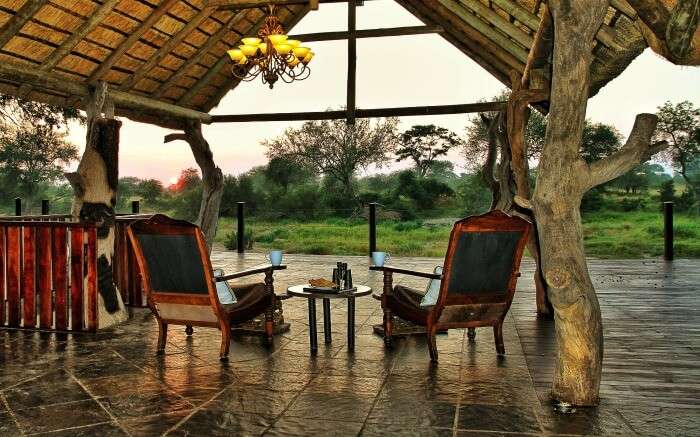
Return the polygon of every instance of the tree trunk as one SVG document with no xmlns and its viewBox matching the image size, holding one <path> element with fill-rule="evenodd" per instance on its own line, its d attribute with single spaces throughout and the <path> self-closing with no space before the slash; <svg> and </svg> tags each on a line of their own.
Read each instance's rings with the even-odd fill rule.
<svg viewBox="0 0 700 437">
<path fill-rule="evenodd" d="M 542 269 L 554 309 L 558 353 L 551 395 L 555 400 L 581 406 L 597 405 L 602 370 L 603 350 L 602 322 L 599 305 L 588 271 L 584 252 L 580 210 L 580 203 L 584 193 L 591 188 L 620 176 L 654 153 L 660 151 L 665 145 L 649 145 L 657 120 L 655 116 L 648 114 L 639 115 L 627 143 L 617 152 L 607 158 L 588 165 L 579 155 L 589 91 L 592 56 L 591 46 L 596 33 L 603 21 L 609 5 L 609 0 L 593 0 L 582 2 L 567 0 L 550 0 L 555 32 L 549 120 L 532 203 L 540 239 Z"/>
<path fill-rule="evenodd" d="M 210 146 L 203 136 L 200 122 L 189 122 L 185 129 L 184 134 L 173 134 L 165 136 L 165 143 L 176 140 L 183 140 L 187 142 L 202 173 L 203 190 L 199 213 L 196 224 L 200 227 L 205 237 L 209 251 L 212 249 L 217 229 L 220 207 L 223 194 L 223 175 L 221 169 L 215 164 Z"/>
<path fill-rule="evenodd" d="M 74 188 L 74 199 L 71 213 L 76 220 L 97 222 L 98 298 L 98 329 L 109 327 L 126 320 L 128 315 L 120 295 L 113 280 L 112 271 L 112 261 L 114 253 L 116 195 L 118 180 L 118 154 L 120 121 L 101 117 L 102 107 L 105 97 L 106 87 L 94 93 L 88 112 L 88 127 L 86 148 L 76 172 L 65 175 Z"/>
</svg>

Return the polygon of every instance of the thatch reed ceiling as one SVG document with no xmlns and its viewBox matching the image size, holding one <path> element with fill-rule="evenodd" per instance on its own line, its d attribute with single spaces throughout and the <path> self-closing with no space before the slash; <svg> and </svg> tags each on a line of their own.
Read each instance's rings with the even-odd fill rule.
<svg viewBox="0 0 700 437">
<path fill-rule="evenodd" d="M 259 8 L 238 11 L 220 10 L 207 6 L 205 0 L 0 0 L 0 92 L 61 105 L 81 106 L 82 89 L 101 81 L 109 82 L 111 88 L 123 92 L 116 104 L 119 113 L 138 120 L 163 125 L 176 125 L 177 121 L 164 118 L 172 108 L 159 108 L 160 103 L 189 109 L 195 117 L 212 109 L 236 83 L 229 74 L 225 52 L 243 37 L 255 34 L 264 14 Z M 440 24 L 445 30 L 443 37 L 508 86 L 508 75 L 511 70 L 522 72 L 542 13 L 541 0 L 397 0 L 426 24 Z M 593 69 L 593 93 L 621 73 L 646 46 L 634 19 L 634 11 L 625 0 L 614 0 L 593 49 L 596 60 Z M 306 5 L 294 4 L 278 7 L 279 15 L 288 31 L 309 11 Z M 63 87 L 61 82 L 70 82 L 71 86 Z"/>
</svg>

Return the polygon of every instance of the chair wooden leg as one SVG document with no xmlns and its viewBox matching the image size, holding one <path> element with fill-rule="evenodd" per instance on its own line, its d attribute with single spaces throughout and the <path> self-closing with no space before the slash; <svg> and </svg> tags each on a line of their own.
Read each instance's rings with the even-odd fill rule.
<svg viewBox="0 0 700 437">
<path fill-rule="evenodd" d="M 476 336 L 476 333 L 475 328 L 468 328 L 468 333 L 467 331 L 468 338 L 470 341 L 474 341 Z"/>
<path fill-rule="evenodd" d="M 164 354 L 165 350 L 165 347 L 167 339 L 167 331 L 168 327 L 167 323 L 166 323 L 159 319 L 158 321 L 159 333 L 158 341 L 157 346 L 157 354 L 160 355 Z"/>
<path fill-rule="evenodd" d="M 187 336 L 191 336 L 193 333 L 193 327 L 190 325 L 186 325 L 186 327 L 185 332 Z"/>
<path fill-rule="evenodd" d="M 505 351 L 503 339 L 502 328 L 502 322 L 497 323 L 499 324 L 494 325 L 493 330 L 494 328 L 494 337 L 496 349 L 498 355 L 505 355 Z"/>
<path fill-rule="evenodd" d="M 428 346 L 430 354 L 431 362 L 436 363 L 438 362 L 438 353 L 436 343 L 437 326 L 433 325 L 426 326 L 426 331 Z"/>
<path fill-rule="evenodd" d="M 220 351 L 220 361 L 227 361 L 229 352 L 231 336 L 231 330 L 229 324 L 221 321 L 221 329 L 222 337 Z"/>
<path fill-rule="evenodd" d="M 384 332 L 384 339 L 385 347 L 392 347 L 392 342 L 393 320 L 393 316 L 390 310 L 384 310 L 383 324 Z"/>
<path fill-rule="evenodd" d="M 273 312 L 274 310 L 272 305 L 266 309 L 265 314 L 265 322 L 264 326 L 266 338 L 266 342 L 269 346 L 273 344 L 273 322 L 274 314 Z"/>
</svg>

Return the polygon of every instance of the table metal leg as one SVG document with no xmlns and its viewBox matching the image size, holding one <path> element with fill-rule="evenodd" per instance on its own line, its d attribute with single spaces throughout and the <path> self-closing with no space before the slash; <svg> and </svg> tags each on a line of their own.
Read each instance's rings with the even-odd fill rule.
<svg viewBox="0 0 700 437">
<path fill-rule="evenodd" d="M 354 351 L 355 341 L 355 298 L 351 296 L 348 300 L 348 337 L 347 342 L 349 351 Z"/>
<path fill-rule="evenodd" d="M 332 343 L 332 337 L 331 333 L 332 329 L 331 324 L 331 316 L 330 299 L 325 298 L 323 301 L 324 330 L 324 337 L 326 345 Z"/>
<path fill-rule="evenodd" d="M 318 347 L 317 338 L 316 310 L 316 303 L 314 298 L 308 298 L 309 312 L 309 324 L 310 346 L 311 352 L 314 356 L 317 352 Z"/>
</svg>

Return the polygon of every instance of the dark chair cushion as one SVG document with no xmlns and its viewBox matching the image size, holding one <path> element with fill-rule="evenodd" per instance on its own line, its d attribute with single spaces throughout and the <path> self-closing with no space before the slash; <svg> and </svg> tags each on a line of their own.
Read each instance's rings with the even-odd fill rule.
<svg viewBox="0 0 700 437">
<path fill-rule="evenodd" d="M 223 309 L 228 315 L 232 323 L 236 323 L 240 320 L 248 320 L 262 313 L 273 303 L 271 294 L 266 291 L 264 283 L 257 283 L 253 284 L 232 286 L 238 301 L 234 304 L 223 305 Z"/>
<path fill-rule="evenodd" d="M 404 319 L 420 325 L 425 325 L 429 314 L 428 310 L 420 307 L 420 303 L 423 293 L 417 290 L 402 286 L 396 285 L 391 294 L 386 295 L 386 304 L 391 311 L 397 316 Z"/>
<path fill-rule="evenodd" d="M 208 289 L 199 249 L 194 235 L 174 235 L 137 233 L 137 237 L 141 246 L 148 268 L 151 280 L 151 289 L 156 292 L 166 292 L 200 294 L 208 294 Z"/>
<path fill-rule="evenodd" d="M 466 232 L 460 235 L 450 267 L 450 276 L 447 294 L 465 294 L 469 295 L 490 294 L 506 294 L 516 249 L 522 233 L 513 231 L 499 232 Z"/>
</svg>

